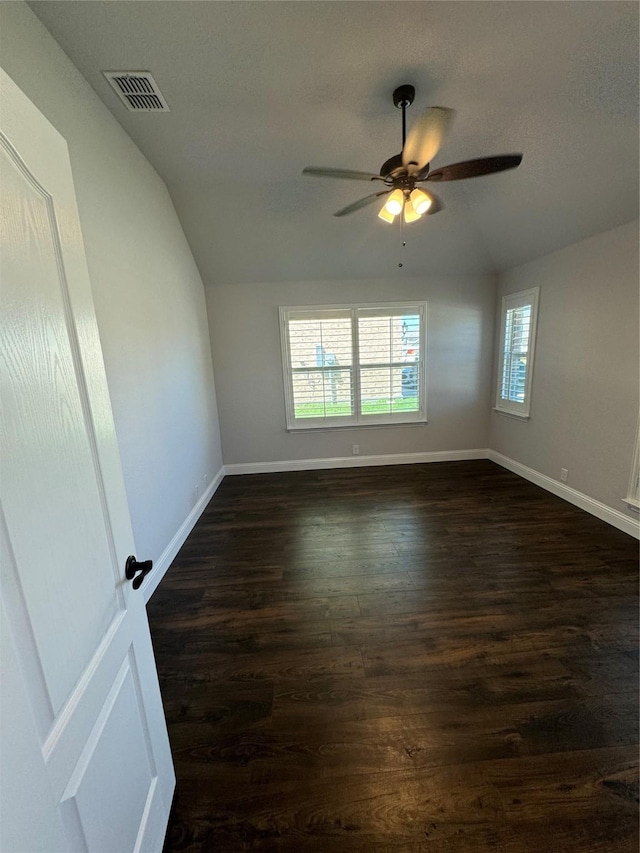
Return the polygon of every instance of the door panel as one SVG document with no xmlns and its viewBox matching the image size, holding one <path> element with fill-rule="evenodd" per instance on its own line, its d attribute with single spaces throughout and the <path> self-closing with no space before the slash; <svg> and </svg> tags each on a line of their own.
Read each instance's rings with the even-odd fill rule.
<svg viewBox="0 0 640 853">
<path fill-rule="evenodd" d="M 14 152 L 2 148 L 3 213 L 0 223 L 0 245 L 4 246 L 0 297 L 6 358 L 2 384 L 2 442 L 6 455 L 3 464 L 3 504 L 16 564 L 21 567 L 19 581 L 27 617 L 35 642 L 53 715 L 57 715 L 89 662 L 89 657 L 125 603 L 117 600 L 115 554 L 107 538 L 108 525 L 103 516 L 102 488 L 80 395 L 84 380 L 69 338 L 70 326 L 65 308 L 69 302 L 52 202 Z"/>
<path fill-rule="evenodd" d="M 1 698 L 12 711 L 0 719 L 2 821 L 0 847 L 8 840 L 29 836 L 32 848 L 110 853 L 161 849 L 175 782 L 142 591 L 134 591 L 124 576 L 125 557 L 135 553 L 66 143 L 3 71 L 0 75 L 2 129 L 0 133 L 1 346 L 2 450 L 0 529 L 3 623 L 1 661 L 12 666 L 11 693 Z M 30 756 L 29 770 L 11 765 L 22 755 Z M 49 792 L 34 801 L 32 790 Z"/>
<path fill-rule="evenodd" d="M 142 722 L 144 718 L 144 708 L 136 689 L 135 662 L 131 648 L 123 663 L 83 750 L 62 800 L 62 815 L 69 837 L 75 838 L 74 849 L 82 849 L 82 841 L 90 851 L 104 849 L 104 843 L 107 838 L 113 850 L 134 850 L 139 829 L 144 828 L 145 814 L 153 800 L 157 779 L 153 756 Z M 121 785 L 106 789 L 104 798 L 96 799 L 95 793 L 104 778 L 121 778 Z M 124 740 L 118 735 L 126 730 L 129 736 Z M 113 820 L 113 815 L 118 815 L 118 821 Z"/>
<path fill-rule="evenodd" d="M 0 804 L 1 808 L 0 833 L 0 851 L 28 851 L 32 853 L 67 853 L 67 842 L 49 785 L 43 770 L 41 749 L 35 728 L 31 719 L 31 708 L 22 680 L 13 639 L 10 633 L 4 607 L 0 607 L 0 647 L 2 655 L 2 688 L 0 692 L 0 723 L 2 764 L 0 768 Z"/>
</svg>

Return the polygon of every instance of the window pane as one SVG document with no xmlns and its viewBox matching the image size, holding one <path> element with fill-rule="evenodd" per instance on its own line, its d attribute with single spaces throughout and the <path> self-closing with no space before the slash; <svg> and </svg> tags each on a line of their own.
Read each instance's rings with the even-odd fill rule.
<svg viewBox="0 0 640 853">
<path fill-rule="evenodd" d="M 290 320 L 289 333 L 294 411 L 294 418 L 315 418 L 348 416 L 353 413 L 353 400 L 351 367 L 352 361 L 352 344 L 351 319 L 331 317 L 306 320 Z"/>
<path fill-rule="evenodd" d="M 397 412 L 414 412 L 419 410 L 418 387 L 418 364 L 413 364 L 403 368 L 364 368 L 360 370 L 361 398 L 361 411 L 363 415 L 370 415 L 389 414 Z"/>
<path fill-rule="evenodd" d="M 359 358 L 361 364 L 373 364 L 388 363 L 391 359 L 392 319 L 384 317 L 365 317 L 358 320 L 359 347 Z"/>
<path fill-rule="evenodd" d="M 363 415 L 388 413 L 392 412 L 391 397 L 391 376 L 388 368 L 365 368 L 360 371 L 360 380 L 361 410 Z"/>
<path fill-rule="evenodd" d="M 524 402 L 527 370 L 527 356 L 529 345 L 532 306 L 530 304 L 506 310 L 502 377 L 501 382 L 501 398 L 507 400 L 520 403 Z"/>
<path fill-rule="evenodd" d="M 392 314 L 385 316 L 363 316 L 358 319 L 361 412 L 363 416 L 419 411 L 420 316 L 416 314 Z"/>
<path fill-rule="evenodd" d="M 388 316 L 368 316 L 360 317 L 358 321 L 359 349 L 359 357 L 361 365 L 396 363 L 404 361 L 414 361 L 419 358 L 420 324 L 420 315 L 390 315 Z"/>
<path fill-rule="evenodd" d="M 392 411 L 397 412 L 415 412 L 419 411 L 419 368 L 417 363 L 415 364 L 409 364 L 402 368 L 393 368 L 392 379 Z"/>
<path fill-rule="evenodd" d="M 352 365 L 352 349 L 351 322 L 350 318 L 335 318 L 333 319 L 301 320 L 292 320 L 289 324 L 289 332 L 291 363 L 291 368 L 308 367 L 316 367 L 338 365 Z"/>
<path fill-rule="evenodd" d="M 409 362 L 417 362 L 420 357 L 420 315 L 406 315 L 394 319 L 394 327 L 393 348 L 392 353 L 394 361 Z"/>
<path fill-rule="evenodd" d="M 527 365 L 526 356 L 518 357 L 510 358 L 508 364 L 505 359 L 505 368 L 503 374 L 503 378 L 502 397 L 511 401 L 520 402 L 524 401 Z"/>
<path fill-rule="evenodd" d="M 304 370 L 295 371 L 292 376 L 294 407 L 294 414 L 296 418 L 311 418 L 348 416 L 353 413 L 352 393 L 351 368 L 346 369 Z"/>
</svg>

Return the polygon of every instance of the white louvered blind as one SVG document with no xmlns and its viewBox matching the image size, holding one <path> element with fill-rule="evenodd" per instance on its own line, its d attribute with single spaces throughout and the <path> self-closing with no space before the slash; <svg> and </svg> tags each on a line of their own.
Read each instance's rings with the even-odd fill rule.
<svg viewBox="0 0 640 853">
<path fill-rule="evenodd" d="M 354 306 L 346 307 L 280 308 L 280 314 L 288 429 L 425 421 L 424 369 L 423 358 L 426 304 L 415 305 Z"/>
<path fill-rule="evenodd" d="M 640 511 L 640 420 L 636 433 L 636 438 L 634 452 L 626 502 L 630 506 Z"/>
<path fill-rule="evenodd" d="M 528 291 L 509 295 L 503 298 L 501 323 L 500 366 L 498 381 L 498 390 L 497 409 L 527 416 L 530 408 L 530 383 L 533 360 L 537 311 L 538 287 Z"/>
<path fill-rule="evenodd" d="M 343 316 L 336 312 L 328 312 L 327 316 L 303 317 L 290 317 L 288 325 L 289 351 L 294 417 L 301 420 L 350 417 L 353 413 L 352 326 L 350 313 Z"/>
<path fill-rule="evenodd" d="M 400 412 L 418 412 L 420 407 L 418 390 L 421 352 L 420 339 L 420 314 L 394 311 L 388 308 L 387 312 L 361 311 L 358 317 L 358 335 L 360 394 L 360 409 L 364 417 L 392 414 Z"/>
<path fill-rule="evenodd" d="M 529 339 L 531 324 L 531 305 L 525 305 L 520 307 L 508 309 L 506 313 L 505 324 L 505 340 L 503 354 L 503 363 L 501 397 L 505 400 L 520 402 L 524 399 Z"/>
</svg>

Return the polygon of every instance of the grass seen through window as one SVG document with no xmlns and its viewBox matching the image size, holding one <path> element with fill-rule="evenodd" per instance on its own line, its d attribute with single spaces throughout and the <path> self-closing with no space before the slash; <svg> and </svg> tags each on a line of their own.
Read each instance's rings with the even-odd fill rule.
<svg viewBox="0 0 640 853">
<path fill-rule="evenodd" d="M 338 416 L 347 416 L 351 414 L 351 407 L 348 401 L 342 402 L 317 402 L 297 404 L 295 408 L 295 418 L 310 418 Z M 389 401 L 388 399 L 366 400 L 362 401 L 362 414 L 382 414 L 390 412 L 418 411 L 418 397 L 405 397 Z"/>
</svg>

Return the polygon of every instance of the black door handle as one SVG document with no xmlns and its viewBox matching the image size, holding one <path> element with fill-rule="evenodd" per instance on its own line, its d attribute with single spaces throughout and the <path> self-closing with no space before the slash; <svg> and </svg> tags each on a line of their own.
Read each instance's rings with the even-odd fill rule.
<svg viewBox="0 0 640 853">
<path fill-rule="evenodd" d="M 127 579 L 133 581 L 132 585 L 135 590 L 139 589 L 145 577 L 151 570 L 153 566 L 152 560 L 148 560 L 140 562 L 136 560 L 135 556 L 129 556 L 126 561 L 125 568 L 125 575 Z"/>
</svg>

